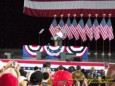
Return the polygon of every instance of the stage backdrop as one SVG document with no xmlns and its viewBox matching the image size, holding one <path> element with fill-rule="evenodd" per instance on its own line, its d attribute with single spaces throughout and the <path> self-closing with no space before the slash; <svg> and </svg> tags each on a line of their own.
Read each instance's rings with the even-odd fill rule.
<svg viewBox="0 0 115 86">
<path fill-rule="evenodd" d="M 83 46 L 47 46 L 43 45 L 45 46 L 33 45 L 23 45 L 23 58 L 36 58 L 37 51 L 38 52 L 43 52 L 50 56 L 54 56 L 58 57 L 62 51 L 63 52 L 74 54 L 77 56 L 75 57 L 82 58 L 88 58 L 88 48 Z"/>
</svg>

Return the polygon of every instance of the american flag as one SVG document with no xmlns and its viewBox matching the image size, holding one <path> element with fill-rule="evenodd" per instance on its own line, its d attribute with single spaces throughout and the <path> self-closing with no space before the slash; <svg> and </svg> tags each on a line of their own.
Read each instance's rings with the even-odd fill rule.
<svg viewBox="0 0 115 86">
<path fill-rule="evenodd" d="M 71 31 L 76 40 L 80 39 L 79 38 L 79 33 L 77 31 L 77 22 L 75 16 L 71 25 Z"/>
<path fill-rule="evenodd" d="M 50 26 L 49 30 L 52 36 L 55 36 L 56 32 L 57 24 L 56 18 L 54 18 L 53 21 Z"/>
<path fill-rule="evenodd" d="M 102 37 L 103 40 L 106 40 L 108 38 L 107 33 L 107 31 L 108 27 L 106 21 L 104 16 L 100 24 L 100 33 Z"/>
<path fill-rule="evenodd" d="M 39 16 L 37 17 L 43 16 L 48 17 L 52 17 L 56 14 L 59 17 L 62 13 L 64 16 L 65 17 L 69 16 L 66 14 L 70 14 L 71 12 L 71 15 L 77 14 L 78 18 L 81 13 L 83 13 L 86 18 L 89 13 L 93 15 L 91 16 L 95 16 L 95 14 L 100 14 L 99 16 L 103 17 L 102 16 L 101 14 L 106 13 L 104 14 L 108 14 L 111 13 L 113 17 L 114 16 L 115 18 L 115 0 L 24 0 L 24 7 L 23 11 L 25 15 L 26 14 L 32 16 Z"/>
<path fill-rule="evenodd" d="M 98 40 L 100 37 L 100 26 L 96 17 L 93 24 L 93 32 L 95 40 Z"/>
<path fill-rule="evenodd" d="M 113 28 L 112 29 L 111 19 L 109 18 L 107 22 L 108 27 L 107 34 L 109 35 L 107 35 L 109 39 L 109 41 L 113 39 L 114 39 Z"/>
<path fill-rule="evenodd" d="M 93 34 L 92 29 L 93 29 L 91 19 L 89 17 L 85 26 L 86 35 L 87 35 L 90 40 L 91 42 L 93 38 Z"/>
<path fill-rule="evenodd" d="M 61 18 L 59 22 L 58 26 L 63 33 L 63 29 L 64 30 L 66 31 L 64 22 L 62 18 Z M 63 34 L 63 39 L 67 38 L 66 37 L 66 34 Z"/>
<path fill-rule="evenodd" d="M 85 42 L 87 40 L 85 31 L 84 27 L 84 23 L 82 18 L 81 18 L 77 26 L 77 30 L 83 42 Z"/>
<path fill-rule="evenodd" d="M 66 34 L 70 41 L 73 37 L 73 36 L 71 32 L 71 24 L 70 17 L 68 17 L 67 21 L 64 28 L 66 29 L 67 33 L 68 34 Z"/>
</svg>

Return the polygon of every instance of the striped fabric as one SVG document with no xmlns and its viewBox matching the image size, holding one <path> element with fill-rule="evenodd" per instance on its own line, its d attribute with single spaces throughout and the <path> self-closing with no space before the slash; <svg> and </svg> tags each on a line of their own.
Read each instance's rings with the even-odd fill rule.
<svg viewBox="0 0 115 86">
<path fill-rule="evenodd" d="M 83 16 L 87 16 L 89 13 L 93 15 L 91 16 L 95 16 L 95 14 L 100 14 L 98 15 L 102 17 L 102 15 L 103 13 L 108 14 L 110 14 L 111 13 L 114 18 L 115 16 L 115 0 L 24 0 L 24 7 L 23 12 L 28 15 L 33 16 L 41 16 L 52 17 L 56 14 L 58 16 L 60 16 L 62 14 L 67 17 L 68 15 L 66 14 L 72 14 L 70 15 L 77 14 L 78 17 L 81 13 L 85 15 Z"/>
<path fill-rule="evenodd" d="M 75 38 L 75 40 L 78 40 L 79 38 L 79 34 L 77 30 L 77 22 L 75 18 L 75 16 L 73 20 L 73 21 L 70 28 L 71 28 L 71 32 Z"/>
<path fill-rule="evenodd" d="M 93 38 L 93 33 L 92 29 L 93 29 L 92 25 L 91 20 L 89 17 L 85 26 L 86 35 L 87 35 L 90 40 L 91 42 Z"/>
<path fill-rule="evenodd" d="M 67 21 L 64 28 L 65 28 L 67 32 L 67 36 L 69 39 L 70 41 L 73 37 L 71 30 L 71 22 L 69 16 L 67 20 Z"/>
<path fill-rule="evenodd" d="M 107 22 L 108 28 L 107 32 L 109 40 L 109 41 L 113 39 L 114 39 L 113 28 L 112 29 L 111 19 L 109 18 Z"/>
<path fill-rule="evenodd" d="M 85 42 L 87 40 L 86 33 L 84 27 L 84 23 L 82 17 L 81 18 L 77 26 L 77 30 L 83 42 Z"/>
<path fill-rule="evenodd" d="M 105 20 L 105 18 L 104 16 L 100 24 L 100 33 L 102 37 L 103 40 L 106 40 L 108 38 L 107 33 L 108 28 L 107 24 Z"/>
<path fill-rule="evenodd" d="M 63 30 L 67 30 L 65 29 L 65 25 L 63 19 L 61 18 L 59 22 L 58 26 L 61 30 L 63 33 Z M 63 37 L 61 38 L 65 39 L 67 37 L 66 34 L 63 34 Z"/>
<path fill-rule="evenodd" d="M 93 31 L 94 39 L 97 40 L 100 38 L 100 28 L 97 18 L 95 18 L 93 25 Z"/>
<path fill-rule="evenodd" d="M 57 27 L 57 22 L 55 18 L 54 19 L 51 25 L 50 26 L 49 30 L 52 36 L 54 37 L 56 33 L 56 30 L 55 30 Z"/>
</svg>

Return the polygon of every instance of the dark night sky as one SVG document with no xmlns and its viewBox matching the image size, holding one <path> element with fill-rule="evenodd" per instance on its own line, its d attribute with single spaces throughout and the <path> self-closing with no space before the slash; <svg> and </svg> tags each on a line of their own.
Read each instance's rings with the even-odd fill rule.
<svg viewBox="0 0 115 86">
<path fill-rule="evenodd" d="M 44 45 L 45 45 L 49 43 L 53 44 L 54 43 L 50 40 L 51 34 L 50 36 L 49 30 L 48 30 L 53 18 L 49 18 L 45 17 L 46 18 L 40 17 L 34 17 L 28 16 L 24 14 L 23 13 L 23 6 L 24 0 L 0 0 L 0 48 L 23 48 L 21 47 L 25 44 L 33 44 L 38 45 L 39 43 L 39 35 L 38 33 L 43 27 L 45 30 L 41 36 L 40 35 L 41 43 L 39 44 Z M 75 39 L 73 39 L 70 41 L 69 42 L 67 38 L 65 41 L 66 42 L 65 45 L 79 45 L 80 47 L 81 41 L 82 40 L 75 41 Z M 98 49 L 101 50 L 102 50 L 102 40 L 101 38 L 98 42 Z M 89 43 L 91 44 L 90 46 L 93 51 L 95 48 L 95 42 L 93 39 L 93 41 Z M 105 43 L 105 49 L 108 50 L 108 40 L 106 40 Z M 115 39 L 113 40 L 112 41 L 112 48 L 113 52 L 115 50 L 113 46 L 114 46 L 115 40 Z M 115 24 L 114 26 L 115 20 L 115 18 L 112 18 L 113 28 L 115 29 Z M 88 41 L 82 44 L 83 45 L 87 46 L 89 42 Z M 84 18 L 85 22 L 87 19 L 88 18 Z M 67 18 L 64 18 L 64 20 L 65 22 Z M 92 18 L 92 22 L 94 19 L 95 18 Z M 99 18 L 99 22 L 101 19 L 102 18 Z M 59 17 L 57 20 L 59 21 Z M 76 19 L 79 20 L 79 18 Z M 71 19 L 73 19 L 72 17 Z M 115 34 L 115 30 L 114 31 Z"/>
</svg>

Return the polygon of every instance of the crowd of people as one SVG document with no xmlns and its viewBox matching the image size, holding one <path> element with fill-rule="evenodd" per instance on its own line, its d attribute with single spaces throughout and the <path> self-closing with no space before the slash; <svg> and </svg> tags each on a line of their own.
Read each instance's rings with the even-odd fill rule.
<svg viewBox="0 0 115 86">
<path fill-rule="evenodd" d="M 86 69 L 81 68 L 81 66 L 77 65 L 76 67 L 72 66 L 68 67 L 70 68 L 66 68 L 62 65 L 58 65 L 60 66 L 56 69 L 55 68 L 55 72 L 51 70 L 51 66 L 50 62 L 46 62 L 44 63 L 42 68 L 40 70 L 38 66 L 36 66 L 34 67 L 34 71 L 32 72 L 28 72 L 24 70 L 20 67 L 20 64 L 16 62 L 11 60 L 5 65 L 4 66 L 2 61 L 0 61 L 0 86 L 115 86 L 114 82 L 115 82 L 114 78 L 115 76 L 114 72 L 113 74 L 112 72 L 115 67 L 111 68 L 112 70 L 109 71 L 107 75 L 106 72 L 106 71 L 102 69 L 97 71 L 93 66 L 89 71 L 84 70 Z M 112 76 L 114 77 L 111 77 Z"/>
</svg>

